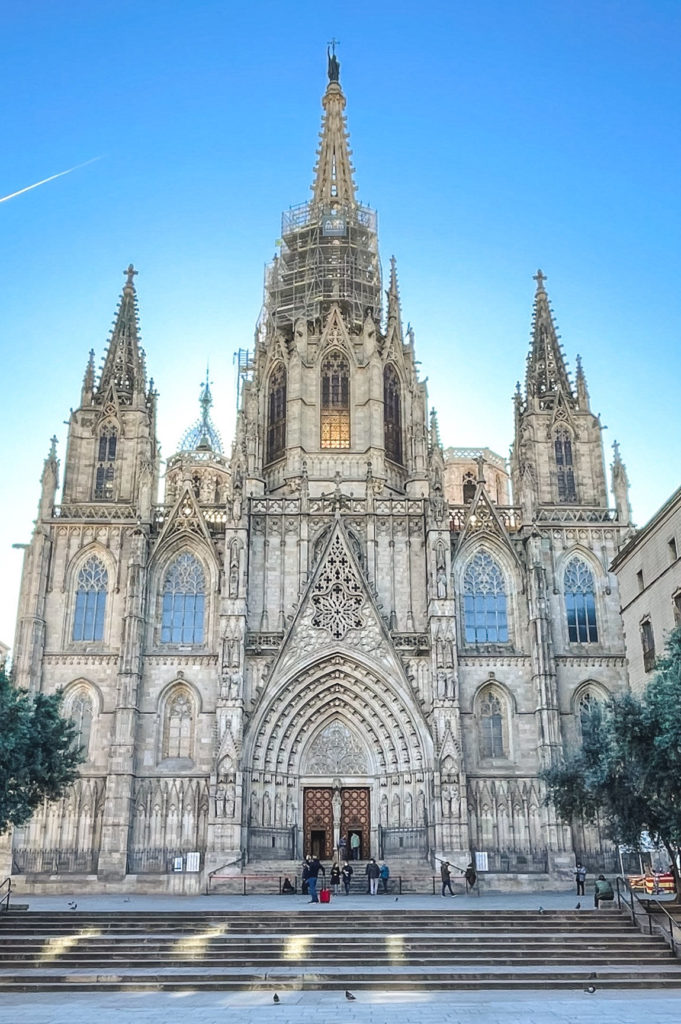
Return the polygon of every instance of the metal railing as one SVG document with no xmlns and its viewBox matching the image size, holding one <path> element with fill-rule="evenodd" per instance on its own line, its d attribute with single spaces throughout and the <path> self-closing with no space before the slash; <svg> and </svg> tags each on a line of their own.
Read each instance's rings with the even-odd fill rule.
<svg viewBox="0 0 681 1024">
<path fill-rule="evenodd" d="M 0 897 L 0 911 L 5 912 L 9 910 L 12 887 L 11 878 L 7 877 L 0 885 L 0 893 L 4 893 Z M 6 892 L 2 892 L 6 887 Z"/>
<path fill-rule="evenodd" d="M 681 926 L 660 901 L 653 897 L 640 898 L 629 884 L 626 878 L 618 876 L 616 880 L 616 894 L 618 909 L 624 908 L 631 914 L 632 922 L 636 927 L 640 927 L 638 919 L 638 910 L 647 917 L 648 933 L 653 935 L 653 913 L 651 906 L 656 908 L 655 915 L 662 915 L 660 921 L 654 922 L 669 943 L 673 955 L 678 956 L 677 950 L 681 950 Z M 675 937 L 675 928 L 679 934 Z M 629 901 L 625 898 L 629 894 Z"/>
<path fill-rule="evenodd" d="M 249 828 L 248 849 L 249 857 L 256 853 L 263 859 L 295 859 L 296 853 L 296 826 L 281 828 Z"/>
<path fill-rule="evenodd" d="M 67 874 L 71 873 L 86 874 L 95 874 L 97 871 L 99 850 L 95 849 L 73 849 L 67 848 L 39 849 L 28 847 L 16 847 L 12 852 L 12 870 L 14 874 Z"/>
<path fill-rule="evenodd" d="M 379 857 L 381 858 L 398 855 L 405 852 L 418 853 L 425 857 L 428 847 L 427 826 L 418 827 L 391 828 L 379 826 L 378 834 L 379 846 Z"/>
</svg>

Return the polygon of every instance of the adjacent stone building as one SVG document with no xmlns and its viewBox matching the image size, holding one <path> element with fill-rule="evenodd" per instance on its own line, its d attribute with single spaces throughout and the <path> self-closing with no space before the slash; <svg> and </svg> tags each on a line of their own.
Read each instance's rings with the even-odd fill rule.
<svg viewBox="0 0 681 1024">
<path fill-rule="evenodd" d="M 608 568 L 630 526 L 625 485 L 610 508 L 600 422 L 592 412 L 581 363 L 572 383 L 561 352 L 541 271 L 536 276 L 532 337 L 524 387 L 517 386 L 510 478 L 505 460 L 488 449 L 444 449 L 417 367 L 414 333 L 403 328 L 395 260 L 383 289 L 375 213 L 357 200 L 337 64 L 332 58 L 311 200 L 283 214 L 280 251 L 266 272 L 265 300 L 253 354 L 244 365 L 236 435 L 228 455 L 212 425 L 209 382 L 201 393 L 201 415 L 168 462 L 160 500 L 156 400 L 139 343 L 134 268 L 130 266 L 100 375 L 90 354 L 78 406 L 70 417 L 61 499 L 57 498 L 59 468 L 54 444 L 44 465 L 38 520 L 25 560 L 16 639 L 15 682 L 35 690 L 65 689 L 65 711 L 77 722 L 86 759 L 77 786 L 14 834 L 14 873 L 71 885 L 74 873 L 114 887 L 199 888 L 210 871 L 259 870 L 313 851 L 328 859 L 339 840 L 359 836 L 361 856 L 387 857 L 395 868 L 431 871 L 436 855 L 464 865 L 475 851 L 487 853 L 490 870 L 504 875 L 565 873 L 576 855 L 600 864 L 601 842 L 597 832 L 567 828 L 546 805 L 538 773 L 578 738 L 582 708 L 627 686 L 617 583 Z"/>
<path fill-rule="evenodd" d="M 651 680 L 657 657 L 663 654 L 666 637 L 671 630 L 681 625 L 681 489 L 676 491 L 643 528 L 638 531 L 621 550 L 612 564 L 612 570 L 618 581 L 631 688 L 640 692 Z"/>
</svg>

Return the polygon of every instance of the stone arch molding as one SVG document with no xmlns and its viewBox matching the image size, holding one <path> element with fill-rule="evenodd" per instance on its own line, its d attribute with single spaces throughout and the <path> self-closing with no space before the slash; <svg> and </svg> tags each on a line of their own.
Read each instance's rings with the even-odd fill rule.
<svg viewBox="0 0 681 1024">
<path fill-rule="evenodd" d="M 254 772 L 298 776 L 305 771 L 306 758 L 325 729 L 338 724 L 353 737 L 362 736 L 367 758 L 367 775 L 425 772 L 432 763 L 432 740 L 417 711 L 390 682 L 365 666 L 341 656 L 337 656 L 309 666 L 280 686 L 272 699 L 261 707 L 244 738 L 244 763 L 251 764 Z"/>
</svg>

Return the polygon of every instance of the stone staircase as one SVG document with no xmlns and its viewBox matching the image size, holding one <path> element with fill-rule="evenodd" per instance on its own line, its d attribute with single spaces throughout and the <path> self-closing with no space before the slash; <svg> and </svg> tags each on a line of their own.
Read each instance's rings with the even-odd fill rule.
<svg viewBox="0 0 681 1024">
<path fill-rule="evenodd" d="M 423 990 L 574 989 L 593 984 L 599 989 L 681 988 L 681 966 L 661 937 L 642 934 L 619 911 L 556 911 L 458 910 L 448 901 L 431 910 L 379 909 L 346 911 L 340 907 L 262 911 L 106 912 L 8 912 L 0 915 L 0 992 L 159 990 L 183 991 L 232 990 L 342 989 Z"/>
</svg>

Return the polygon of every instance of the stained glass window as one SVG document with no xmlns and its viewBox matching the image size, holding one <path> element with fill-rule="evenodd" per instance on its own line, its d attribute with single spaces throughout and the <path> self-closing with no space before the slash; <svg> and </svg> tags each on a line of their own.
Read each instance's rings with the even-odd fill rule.
<svg viewBox="0 0 681 1024">
<path fill-rule="evenodd" d="M 386 457 L 398 463 L 402 463 L 401 392 L 399 378 L 393 366 L 387 365 L 384 371 L 384 438 Z"/>
<path fill-rule="evenodd" d="M 350 410 L 349 387 L 349 366 L 345 357 L 339 352 L 331 352 L 323 362 L 321 375 L 321 448 L 346 449 L 350 447 Z"/>
<path fill-rule="evenodd" d="M 504 576 L 497 562 L 486 552 L 478 551 L 466 567 L 463 583 L 465 640 L 468 644 L 508 643 L 507 605 Z"/>
<path fill-rule="evenodd" d="M 557 474 L 558 500 L 562 502 L 577 502 L 573 465 L 572 444 L 570 435 L 566 429 L 562 428 L 556 432 L 554 440 L 554 448 Z"/>
<path fill-rule="evenodd" d="M 501 699 L 493 689 L 488 689 L 481 696 L 479 707 L 480 741 L 480 756 L 485 759 L 503 757 L 505 756 L 503 732 L 503 707 Z"/>
<path fill-rule="evenodd" d="M 199 561 L 190 553 L 183 553 L 176 558 L 169 568 L 165 578 L 163 589 L 161 643 L 199 644 L 203 642 L 205 587 L 204 571 Z"/>
<path fill-rule="evenodd" d="M 107 425 L 100 431 L 98 446 L 98 453 L 95 483 L 95 499 L 111 500 L 114 496 L 114 480 L 115 470 L 114 465 L 117 449 L 117 428 L 112 425 Z"/>
<path fill-rule="evenodd" d="M 282 364 L 275 367 L 270 376 L 268 394 L 267 458 L 268 461 L 273 461 L 284 452 L 286 439 L 286 373 Z"/>
<path fill-rule="evenodd" d="M 596 617 L 594 576 L 587 564 L 582 559 L 573 558 L 566 567 L 564 579 L 564 587 L 569 641 L 582 643 L 597 642 L 598 636 Z"/>
<path fill-rule="evenodd" d="M 108 574 L 105 566 L 99 558 L 92 556 L 84 563 L 77 576 L 76 601 L 72 637 L 74 641 L 102 641 L 104 634 L 104 627 L 108 580 Z"/>
</svg>

